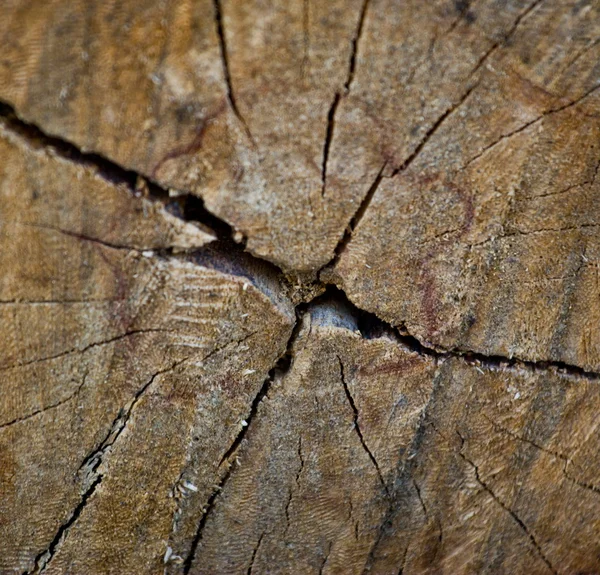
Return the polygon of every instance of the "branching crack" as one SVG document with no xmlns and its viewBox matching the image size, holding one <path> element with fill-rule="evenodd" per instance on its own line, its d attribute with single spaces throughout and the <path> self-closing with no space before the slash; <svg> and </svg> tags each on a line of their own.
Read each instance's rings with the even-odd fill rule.
<svg viewBox="0 0 600 575">
<path fill-rule="evenodd" d="M 465 441 L 463 437 L 457 430 L 457 433 L 461 440 L 461 447 L 458 454 L 473 470 L 477 482 L 503 510 L 508 513 L 526 535 L 535 549 L 541 560 L 545 563 L 547 567 L 554 575 L 558 575 L 558 571 L 552 565 L 543 552 L 539 544 L 531 531 L 523 521 L 519 517 L 514 510 L 509 507 L 499 498 L 485 481 L 481 478 L 478 466 L 463 452 Z"/>
<path fill-rule="evenodd" d="M 376 470 L 378 477 L 388 498 L 390 494 L 382 473 L 380 468 L 372 452 L 367 445 L 359 424 L 359 413 L 353 398 L 351 394 L 345 379 L 344 366 L 341 359 L 338 355 L 337 357 L 340 369 L 341 382 L 343 386 L 346 397 L 352 409 L 354 418 L 353 421 L 353 427 L 359 438 L 361 444 Z"/>
<path fill-rule="evenodd" d="M 220 0 L 213 0 L 215 21 L 219 43 L 224 76 L 227 89 L 227 95 L 230 106 L 234 114 L 240 123 L 246 135 L 254 147 L 256 147 L 256 143 L 254 139 L 247 123 L 240 111 L 237 104 L 235 94 L 233 88 L 230 70 L 227 43 L 224 29 L 221 4 Z"/>
</svg>

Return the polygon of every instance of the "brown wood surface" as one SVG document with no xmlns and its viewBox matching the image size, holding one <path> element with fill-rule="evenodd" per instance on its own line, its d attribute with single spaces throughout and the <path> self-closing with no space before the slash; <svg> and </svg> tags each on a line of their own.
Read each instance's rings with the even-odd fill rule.
<svg viewBox="0 0 600 575">
<path fill-rule="evenodd" d="M 600 574 L 600 2 L 596 0 L 108 0 L 5 0 L 0 6 L 0 575 L 207 574 Z"/>
</svg>

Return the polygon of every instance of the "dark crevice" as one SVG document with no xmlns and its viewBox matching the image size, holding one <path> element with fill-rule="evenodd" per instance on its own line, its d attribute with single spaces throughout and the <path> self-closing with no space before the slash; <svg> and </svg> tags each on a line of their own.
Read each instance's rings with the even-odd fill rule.
<svg viewBox="0 0 600 575">
<path fill-rule="evenodd" d="M 411 478 L 414 487 L 424 515 L 426 522 L 429 518 L 428 512 L 422 496 L 421 490 L 414 478 Z"/>
<path fill-rule="evenodd" d="M 393 177 L 409 168 L 413 162 L 420 153 L 424 147 L 442 125 L 446 119 L 462 105 L 477 87 L 480 82 L 476 82 L 468 88 L 457 102 L 451 106 L 442 114 L 438 118 L 425 134 L 413 151 L 400 166 L 394 169 L 390 177 Z"/>
<path fill-rule="evenodd" d="M 98 448 L 85 457 L 77 473 L 83 471 L 83 485 L 86 486 L 80 501 L 66 521 L 61 525 L 47 548 L 36 556 L 33 570 L 24 572 L 23 575 L 33 575 L 43 572 L 52 559 L 57 548 L 68 535 L 69 530 L 76 522 L 89 501 L 102 481 L 104 475 L 97 471 L 102 462 L 103 457 L 107 451 L 116 441 L 126 425 L 136 404 L 158 375 L 171 371 L 186 360 L 182 360 L 161 371 L 155 373 L 149 379 L 136 393 L 134 397 L 125 408 L 120 409 L 107 435 Z"/>
<path fill-rule="evenodd" d="M 462 435 L 457 431 L 461 441 L 461 447 L 457 454 L 473 469 L 476 481 L 501 508 L 510 515 L 529 539 L 531 543 L 536 550 L 539 557 L 545 563 L 547 567 L 554 575 L 558 575 L 558 571 L 553 566 L 543 552 L 534 535 L 527 526 L 514 511 L 503 502 L 494 492 L 485 481 L 483 481 L 480 475 L 478 466 L 469 458 L 463 452 L 465 441 Z"/>
<path fill-rule="evenodd" d="M 230 106 L 234 114 L 240 123 L 246 135 L 255 148 L 256 144 L 254 139 L 247 123 L 238 108 L 232 83 L 227 45 L 223 23 L 222 10 L 220 0 L 213 0 L 215 21 L 216 25 L 223 67 L 223 71 L 227 89 L 227 95 Z"/>
<path fill-rule="evenodd" d="M 334 133 L 335 119 L 336 112 L 342 98 L 346 96 L 350 91 L 356 69 L 356 62 L 359 43 L 362 36 L 367 9 L 370 0 L 363 0 L 358 22 L 356 32 L 352 40 L 352 45 L 347 74 L 343 87 L 343 93 L 338 90 L 335 94 L 327 116 L 327 126 L 325 140 L 323 148 L 322 173 L 322 196 L 324 197 L 326 192 L 327 174 L 327 168 L 330 148 Z"/>
<path fill-rule="evenodd" d="M 230 466 L 226 471 L 208 499 L 199 522 L 197 529 L 191 544 L 189 553 L 186 558 L 183 564 L 183 571 L 184 575 L 188 575 L 190 571 L 199 545 L 202 538 L 203 531 L 208 518 L 212 511 L 217 498 L 230 476 L 233 470 L 233 466 Z"/>
<path fill-rule="evenodd" d="M 330 147 L 333 136 L 335 117 L 336 112 L 342 96 L 337 92 L 330 107 L 327 118 L 327 125 L 326 134 L 323 151 L 322 170 L 321 178 L 322 180 L 322 197 L 324 197 L 326 192 L 327 167 Z"/>
<path fill-rule="evenodd" d="M 139 173 L 126 169 L 118 165 L 99 154 L 81 151 L 77 146 L 68 141 L 58 137 L 48 135 L 36 126 L 19 118 L 14 108 L 5 101 L 0 101 L 0 117 L 3 121 L 4 126 L 24 139 L 35 149 L 52 149 L 57 156 L 76 164 L 95 169 L 97 173 L 107 181 L 116 185 L 125 185 L 130 191 L 140 193 Z M 169 196 L 163 189 L 157 193 L 162 196 Z"/>
<path fill-rule="evenodd" d="M 231 227 L 225 222 L 208 211 L 205 207 L 202 199 L 186 192 L 172 197 L 169 191 L 147 177 L 133 170 L 127 169 L 99 154 L 82 151 L 74 144 L 64 139 L 46 134 L 37 125 L 25 121 L 18 117 L 15 109 L 8 103 L 0 100 L 0 123 L 9 131 L 20 137 L 32 148 L 38 150 L 51 150 L 58 157 L 77 165 L 94 170 L 96 174 L 113 185 L 126 187 L 135 197 L 144 197 L 162 204 L 169 213 L 183 220 L 191 222 L 199 222 L 208 227 L 220 238 L 230 238 L 233 234 Z"/>
<path fill-rule="evenodd" d="M 322 575 L 325 567 L 330 555 L 332 546 L 333 544 L 330 542 L 328 546 L 328 549 L 319 568 L 318 575 Z"/>
<path fill-rule="evenodd" d="M 488 355 L 467 350 L 436 348 L 427 345 L 408 332 L 404 326 L 395 326 L 381 319 L 374 314 L 359 308 L 349 300 L 344 292 L 333 286 L 329 285 L 324 293 L 311 302 L 311 307 L 321 303 L 334 302 L 339 303 L 339 308 L 349 315 L 357 326 L 363 338 L 370 339 L 393 336 L 396 341 L 406 349 L 421 356 L 430 358 L 435 361 L 441 361 L 453 358 L 458 359 L 479 370 L 498 371 L 512 369 L 521 369 L 536 373 L 544 373 L 553 372 L 562 376 L 584 379 L 588 381 L 600 382 L 600 373 L 588 371 L 578 366 L 559 361 L 532 361 L 514 357 L 510 358 L 498 355 Z"/>
<path fill-rule="evenodd" d="M 251 575 L 252 573 L 253 568 L 255 559 L 265 534 L 264 531 L 259 538 L 257 543 L 253 551 L 247 572 L 247 575 Z"/>
<path fill-rule="evenodd" d="M 35 575 L 41 573 L 52 559 L 57 547 L 67 535 L 70 528 L 78 519 L 89 500 L 102 480 L 102 476 L 98 476 L 83 494 L 79 503 L 65 522 L 61 524 L 54 537 L 47 548 L 38 554 L 34 560 L 34 566 L 32 570 L 23 571 L 23 575 Z"/>
<path fill-rule="evenodd" d="M 187 361 L 187 358 L 174 363 L 168 367 L 153 374 L 144 385 L 137 390 L 133 398 L 129 401 L 127 405 L 119 410 L 106 436 L 99 446 L 86 456 L 82 462 L 77 472 L 82 474 L 85 481 L 89 481 L 89 477 L 101 476 L 97 472 L 107 451 L 113 446 L 125 428 L 136 405 L 147 390 L 152 384 L 158 376 L 172 371 L 179 365 Z"/>
<path fill-rule="evenodd" d="M 352 48 L 347 78 L 344 87 L 346 94 L 350 91 L 351 86 L 354 79 L 358 49 L 361 37 L 362 37 L 366 15 L 370 0 L 363 0 L 356 33 L 352 41 Z"/>
<path fill-rule="evenodd" d="M 408 552 L 408 545 L 404 550 L 402 558 L 399 569 L 397 575 L 403 575 L 406 562 L 406 560 Z"/>
<path fill-rule="evenodd" d="M 302 322 L 301 319 L 306 309 L 306 305 L 302 304 L 296 307 L 297 318 L 293 329 L 285 350 L 281 357 L 276 362 L 252 402 L 249 413 L 245 418 L 246 425 L 243 426 L 228 449 L 226 450 L 219 463 L 220 466 L 227 462 L 237 450 L 247 434 L 256 415 L 260 404 L 268 392 L 276 376 L 285 374 L 290 370 L 293 359 L 293 347 L 300 331 Z"/>
<path fill-rule="evenodd" d="M 375 179 L 368 190 L 346 228 L 343 236 L 335 248 L 333 258 L 317 272 L 317 278 L 324 268 L 334 267 L 343 253 L 352 238 L 354 232 L 367 211 L 380 184 L 384 177 L 383 175 L 387 162 L 382 165 L 382 166 Z"/>
<path fill-rule="evenodd" d="M 380 468 L 372 452 L 367 445 L 359 424 L 359 412 L 346 382 L 343 363 L 340 357 L 338 355 L 337 357 L 340 369 L 340 375 L 345 394 L 353 412 L 353 427 L 357 434 L 361 444 L 376 470 L 380 481 L 384 490 L 385 490 L 387 496 L 389 496 L 388 488 L 384 479 Z"/>
<path fill-rule="evenodd" d="M 184 575 L 189 574 L 193 564 L 208 519 L 215 505 L 218 496 L 231 476 L 235 468 L 231 461 L 250 429 L 258 411 L 259 405 L 267 394 L 275 378 L 282 376 L 290 370 L 293 360 L 293 347 L 300 331 L 302 322 L 302 317 L 306 311 L 308 304 L 299 304 L 296 308 L 296 321 L 284 352 L 277 360 L 252 402 L 250 410 L 240 431 L 222 457 L 218 467 L 226 463 L 229 464 L 221 479 L 207 501 L 204 511 L 200 519 L 188 554 L 184 562 Z"/>
</svg>

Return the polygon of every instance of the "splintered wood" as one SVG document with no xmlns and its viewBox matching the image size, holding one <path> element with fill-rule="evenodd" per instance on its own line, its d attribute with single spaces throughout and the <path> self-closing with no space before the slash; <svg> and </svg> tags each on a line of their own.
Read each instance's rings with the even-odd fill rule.
<svg viewBox="0 0 600 575">
<path fill-rule="evenodd" d="M 11 0 L 0 4 L 0 322 L 0 575 L 416 574 L 544 573 L 600 573 L 600 0 L 331 0 L 125 0 L 119 1 Z"/>
</svg>

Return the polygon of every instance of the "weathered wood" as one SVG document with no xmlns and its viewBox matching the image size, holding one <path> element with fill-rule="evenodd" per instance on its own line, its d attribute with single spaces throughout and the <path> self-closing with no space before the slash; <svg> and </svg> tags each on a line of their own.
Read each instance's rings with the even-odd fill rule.
<svg viewBox="0 0 600 575">
<path fill-rule="evenodd" d="M 314 1 L 155 0 L 108 2 L 12 0 L 0 4 L 0 326 L 0 574 L 36 574 L 443 573 L 600 573 L 600 330 L 600 239 L 600 4 L 597 0 L 459 1 L 342 0 Z"/>
</svg>

